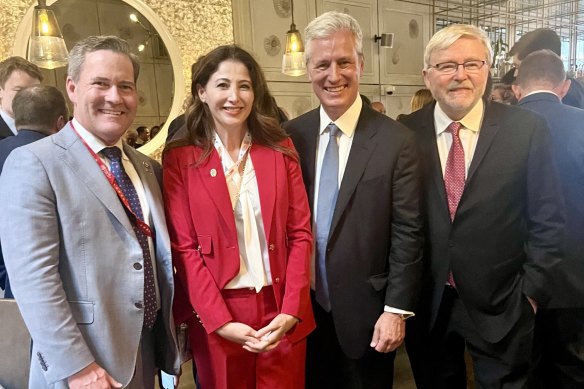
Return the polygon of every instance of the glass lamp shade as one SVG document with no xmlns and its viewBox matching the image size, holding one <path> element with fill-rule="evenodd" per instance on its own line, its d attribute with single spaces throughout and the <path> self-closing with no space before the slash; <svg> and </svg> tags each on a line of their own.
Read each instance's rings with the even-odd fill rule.
<svg viewBox="0 0 584 389">
<path fill-rule="evenodd" d="M 31 36 L 29 41 L 28 54 L 28 60 L 42 68 L 51 69 L 66 66 L 68 62 L 68 51 L 53 11 L 47 7 L 41 6 L 36 6 L 34 10 Z"/>
<path fill-rule="evenodd" d="M 304 60 L 304 49 L 302 39 L 300 34 L 293 23 L 286 35 L 286 49 L 282 63 L 282 72 L 287 75 L 294 76 L 300 76 L 306 73 L 306 66 Z"/>
</svg>

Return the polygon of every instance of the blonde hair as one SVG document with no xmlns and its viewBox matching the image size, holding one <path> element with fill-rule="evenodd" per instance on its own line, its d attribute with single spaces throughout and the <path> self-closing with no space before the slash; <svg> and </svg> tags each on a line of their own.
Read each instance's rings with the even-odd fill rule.
<svg viewBox="0 0 584 389">
<path fill-rule="evenodd" d="M 424 106 L 434 101 L 433 97 L 430 90 L 424 88 L 415 92 L 411 100 L 410 104 L 412 112 L 416 111 L 420 109 Z"/>
</svg>

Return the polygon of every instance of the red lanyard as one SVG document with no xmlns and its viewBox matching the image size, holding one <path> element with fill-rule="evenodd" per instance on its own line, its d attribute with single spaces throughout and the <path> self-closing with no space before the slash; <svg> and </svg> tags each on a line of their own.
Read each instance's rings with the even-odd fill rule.
<svg viewBox="0 0 584 389">
<path fill-rule="evenodd" d="M 115 178 L 111 172 L 101 159 L 91 148 L 86 142 L 79 134 L 75 128 L 72 121 L 70 123 L 72 128 L 77 135 L 81 141 L 86 147 L 98 165 L 110 184 L 117 194 L 124 206 L 133 216 L 138 228 L 148 237 L 152 237 L 152 233 L 151 229 L 148 224 L 143 221 L 135 214 L 131 208 L 129 203 L 126 197 L 119 186 Z"/>
</svg>

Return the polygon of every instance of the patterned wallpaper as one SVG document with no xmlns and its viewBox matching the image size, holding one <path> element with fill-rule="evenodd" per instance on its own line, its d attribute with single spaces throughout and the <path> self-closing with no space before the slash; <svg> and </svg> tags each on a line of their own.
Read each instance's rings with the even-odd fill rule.
<svg viewBox="0 0 584 389">
<path fill-rule="evenodd" d="M 151 8 L 161 19 L 179 47 L 183 68 L 185 83 L 185 96 L 190 92 L 190 66 L 198 57 L 219 45 L 233 43 L 233 24 L 231 0 L 167 0 L 163 1 L 155 0 L 133 0 L 125 2 L 130 4 L 140 2 Z M 0 60 L 12 55 L 16 32 L 21 20 L 30 7 L 36 5 L 36 0 L 0 0 Z M 150 154 L 159 160 L 162 145 L 154 152 Z M 157 137 L 153 141 L 163 141 Z"/>
</svg>

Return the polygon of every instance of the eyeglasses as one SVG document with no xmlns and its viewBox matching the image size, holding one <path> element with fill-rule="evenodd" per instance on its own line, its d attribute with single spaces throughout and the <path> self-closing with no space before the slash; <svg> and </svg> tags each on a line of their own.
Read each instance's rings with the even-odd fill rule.
<svg viewBox="0 0 584 389">
<path fill-rule="evenodd" d="M 435 68 L 439 72 L 443 74 L 453 74 L 457 71 L 459 66 L 463 66 L 466 72 L 471 73 L 477 73 L 486 63 L 486 61 L 472 60 L 474 61 L 468 61 L 463 63 L 447 62 L 441 63 L 434 65 L 430 65 L 431 68 Z"/>
</svg>

